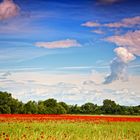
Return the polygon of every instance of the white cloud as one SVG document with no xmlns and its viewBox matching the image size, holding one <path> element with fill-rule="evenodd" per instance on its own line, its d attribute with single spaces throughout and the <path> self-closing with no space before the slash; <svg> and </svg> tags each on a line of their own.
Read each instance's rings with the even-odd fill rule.
<svg viewBox="0 0 140 140">
<path fill-rule="evenodd" d="M 127 69 L 128 69 L 128 65 L 127 65 L 129 62 L 134 60 L 135 58 L 136 57 L 125 48 L 123 47 L 117 47 L 119 48 L 115 48 L 114 51 L 115 52 L 117 57 L 113 59 L 113 60 L 110 65 L 111 72 L 105 79 L 105 80 L 104 84 L 108 84 L 116 80 L 120 80 L 124 81 L 128 80 Z"/>
<path fill-rule="evenodd" d="M 88 21 L 88 22 L 81 24 L 81 26 L 90 27 L 97 27 L 101 26 L 101 24 L 97 22 Z"/>
<path fill-rule="evenodd" d="M 126 18 L 122 19 L 121 21 L 112 23 L 105 24 L 102 26 L 111 27 L 109 28 L 114 28 L 127 27 L 132 27 L 138 25 L 140 25 L 140 16 L 134 16 L 136 17 Z"/>
<path fill-rule="evenodd" d="M 1 75 L 5 77 L 11 76 L 11 73 L 8 71 L 3 74 Z"/>
<path fill-rule="evenodd" d="M 110 69 L 111 71 L 109 75 L 107 76 L 106 77 L 104 83 L 105 84 L 109 84 L 117 80 L 127 81 L 128 80 L 127 71 L 127 64 L 117 57 L 113 59 L 110 65 Z"/>
<path fill-rule="evenodd" d="M 11 72 L 7 71 L 8 72 L 5 72 L 1 74 L 0 75 L 0 79 L 4 79 L 2 80 L 6 79 L 5 80 L 10 76 L 12 75 Z"/>
<path fill-rule="evenodd" d="M 89 21 L 85 23 L 82 24 L 82 26 L 91 27 L 101 27 L 116 28 L 122 28 L 123 27 L 124 28 L 129 27 L 133 27 L 139 25 L 140 25 L 140 16 L 134 16 L 136 17 L 131 17 L 122 19 L 121 21 L 110 23 L 106 23 L 102 24 L 98 22 L 94 21 Z"/>
<path fill-rule="evenodd" d="M 92 30 L 91 32 L 98 34 L 103 34 L 105 33 L 101 30 Z"/>
<path fill-rule="evenodd" d="M 60 70 L 79 70 L 90 69 L 94 67 L 92 66 L 73 66 L 69 67 L 63 67 L 57 68 Z"/>
<path fill-rule="evenodd" d="M 1 78 L 0 86 L 0 90 L 2 90 L 10 92 L 17 98 L 24 101 L 33 100 L 44 100 L 48 98 L 55 98 L 60 101 L 64 101 L 68 103 L 74 104 L 79 103 L 77 104 L 81 104 L 85 102 L 92 101 L 90 102 L 101 104 L 103 100 L 107 98 L 110 99 L 114 100 L 118 103 L 128 105 L 136 105 L 140 104 L 140 95 L 139 90 L 140 76 L 130 76 L 130 80 L 125 82 L 118 81 L 118 80 L 112 83 L 107 85 L 101 84 L 102 81 L 105 74 L 99 73 L 94 71 L 92 74 L 49 74 L 46 72 L 20 72 L 12 73 L 12 75 L 6 80 L 2 80 Z"/>
<path fill-rule="evenodd" d="M 20 10 L 21 9 L 17 6 L 19 5 L 17 5 L 12 1 L 14 0 L 2 0 L 4 1 L 0 3 L 0 20 L 2 20 L 10 18 L 18 15 Z"/>
<path fill-rule="evenodd" d="M 135 56 L 126 49 L 127 48 L 121 47 L 117 47 L 119 48 L 114 49 L 114 51 L 119 59 L 125 63 L 127 63 L 135 59 Z"/>
<path fill-rule="evenodd" d="M 118 46 L 122 46 L 115 49 L 114 48 L 114 53 L 115 51 L 117 57 L 114 59 L 110 65 L 111 73 L 105 78 L 105 82 L 103 83 L 107 84 L 119 79 L 124 81 L 128 79 L 127 72 L 127 64 L 131 61 L 132 61 L 136 58 L 135 55 L 136 55 L 140 56 L 140 46 L 139 48 L 140 42 L 140 30 L 138 30 L 134 32 L 129 32 L 123 35 L 119 35 L 113 36 L 106 38 L 107 41 L 115 43 Z"/>
<path fill-rule="evenodd" d="M 135 55 L 136 55 L 140 56 L 140 30 L 137 30 L 133 32 L 127 32 L 127 33 L 123 35 L 119 35 L 113 36 L 106 38 L 107 41 L 114 43 L 119 46 L 122 46 L 126 48 L 129 52 Z"/>
<path fill-rule="evenodd" d="M 75 40 L 71 39 L 67 39 L 65 40 L 56 41 L 50 42 L 37 42 L 36 41 L 35 46 L 39 47 L 52 49 L 57 48 L 66 48 L 75 47 L 79 47 L 82 45 L 80 44 Z"/>
</svg>

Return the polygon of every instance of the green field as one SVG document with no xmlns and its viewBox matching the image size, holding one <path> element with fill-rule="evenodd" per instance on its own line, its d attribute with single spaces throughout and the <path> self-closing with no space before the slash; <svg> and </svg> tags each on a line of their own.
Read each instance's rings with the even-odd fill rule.
<svg viewBox="0 0 140 140">
<path fill-rule="evenodd" d="M 0 122 L 0 140 L 43 140 L 41 139 L 48 140 L 140 140 L 140 123 L 138 122 L 92 122 L 72 121 L 57 121 L 53 120 L 55 121 L 41 121 L 43 122 L 35 121 L 22 121 L 4 122 Z"/>
</svg>

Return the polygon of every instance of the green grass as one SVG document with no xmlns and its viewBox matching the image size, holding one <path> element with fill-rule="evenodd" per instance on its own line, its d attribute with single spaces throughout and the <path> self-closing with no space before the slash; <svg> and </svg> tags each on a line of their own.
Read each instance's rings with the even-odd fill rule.
<svg viewBox="0 0 140 140">
<path fill-rule="evenodd" d="M 40 139 L 49 140 L 140 140 L 140 123 L 136 122 L 109 122 L 111 123 L 103 122 L 98 123 L 92 122 L 82 122 L 62 121 L 46 121 L 42 122 L 34 121 L 26 122 L 28 121 L 22 121 L 20 122 L 17 121 L 13 122 L 0 122 L 0 140 L 6 140 L 6 138 L 12 140 L 42 140 Z"/>
</svg>

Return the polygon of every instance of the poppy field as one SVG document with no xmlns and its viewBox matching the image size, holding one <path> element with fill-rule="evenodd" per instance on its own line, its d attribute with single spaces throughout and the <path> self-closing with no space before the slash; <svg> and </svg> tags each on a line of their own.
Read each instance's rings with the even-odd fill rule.
<svg viewBox="0 0 140 140">
<path fill-rule="evenodd" d="M 140 140 L 140 117 L 116 116 L 94 116 L 72 115 L 21 115 L 17 114 L 13 115 L 7 114 L 2 114 L 4 115 L 0 115 L 0 140 L 54 140 Z"/>
</svg>

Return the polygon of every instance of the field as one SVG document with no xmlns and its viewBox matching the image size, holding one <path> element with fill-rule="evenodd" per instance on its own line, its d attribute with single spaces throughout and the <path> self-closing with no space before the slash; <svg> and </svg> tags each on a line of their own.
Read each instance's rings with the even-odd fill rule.
<svg viewBox="0 0 140 140">
<path fill-rule="evenodd" d="M 71 115 L 0 115 L 0 140 L 140 140 L 140 117 L 117 116 L 91 116 Z"/>
</svg>

